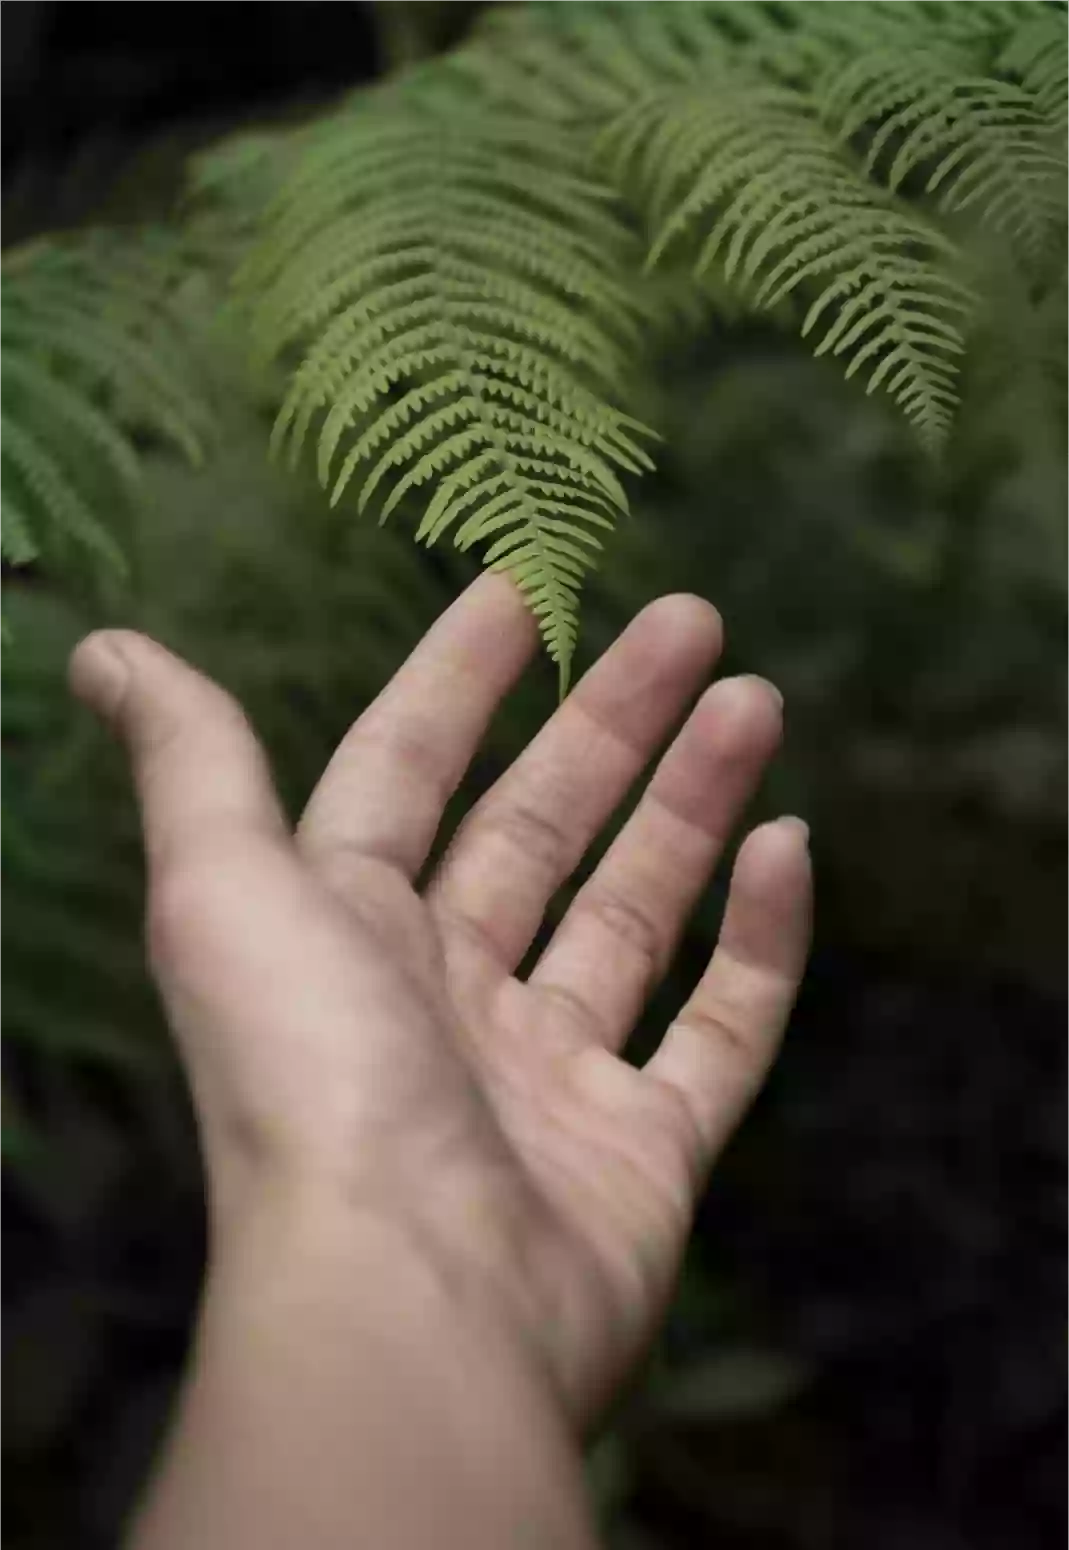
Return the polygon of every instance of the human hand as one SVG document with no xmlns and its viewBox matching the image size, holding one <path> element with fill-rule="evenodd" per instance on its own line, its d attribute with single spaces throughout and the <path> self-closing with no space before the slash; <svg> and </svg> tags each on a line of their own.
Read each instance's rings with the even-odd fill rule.
<svg viewBox="0 0 1069 1550">
<path fill-rule="evenodd" d="M 624 1063 L 619 1054 L 782 731 L 778 694 L 758 678 L 726 679 L 706 689 L 659 765 L 639 806 L 571 907 L 527 981 L 514 977 L 551 898 L 710 673 L 721 645 L 717 612 L 695 597 L 663 598 L 638 616 L 464 822 L 424 891 L 415 888 L 444 810 L 496 705 L 537 647 L 533 621 L 510 581 L 485 574 L 442 617 L 338 748 L 293 835 L 284 819 L 260 748 L 236 704 L 221 690 L 152 641 L 121 630 L 88 637 L 72 658 L 73 689 L 113 723 L 131 750 L 149 859 L 148 928 L 151 960 L 191 1084 L 209 1178 L 214 1238 L 233 1233 L 265 1194 L 327 1217 L 340 1235 L 383 1221 L 468 1305 L 498 1322 L 544 1368 L 577 1427 L 591 1421 L 647 1343 L 669 1294 L 705 1171 L 761 1081 L 786 1021 L 807 952 L 811 878 L 804 825 L 790 818 L 758 828 L 741 847 L 719 945 L 698 987 L 643 1070 Z"/>
</svg>

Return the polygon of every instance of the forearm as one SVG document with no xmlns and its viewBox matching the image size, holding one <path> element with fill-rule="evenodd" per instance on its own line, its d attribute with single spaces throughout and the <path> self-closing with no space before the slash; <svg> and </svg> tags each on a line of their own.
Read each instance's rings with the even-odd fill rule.
<svg viewBox="0 0 1069 1550">
<path fill-rule="evenodd" d="M 195 1352 L 170 1443 L 134 1534 L 135 1550 L 291 1550 L 416 1549 L 457 1543 L 469 1550 L 590 1550 L 594 1540 L 584 1496 L 579 1454 L 547 1381 L 531 1357 L 503 1326 L 445 1286 L 429 1265 L 386 1229 L 288 1210 L 263 1212 L 221 1246 L 209 1275 Z"/>
</svg>

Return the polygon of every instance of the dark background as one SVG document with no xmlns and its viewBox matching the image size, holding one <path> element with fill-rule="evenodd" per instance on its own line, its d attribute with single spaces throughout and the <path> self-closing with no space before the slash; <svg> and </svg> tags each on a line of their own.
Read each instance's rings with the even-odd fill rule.
<svg viewBox="0 0 1069 1550">
<path fill-rule="evenodd" d="M 30 1 L 3 7 L 4 171 L 43 156 L 61 165 L 93 139 L 114 136 L 126 139 L 213 115 L 249 116 L 308 94 L 319 95 L 355 84 L 377 72 L 380 51 L 373 18 L 367 6 L 330 3 L 198 5 L 49 4 Z"/>
<path fill-rule="evenodd" d="M 613 1545 L 640 1550 L 706 1545 L 747 1550 L 1051 1550 L 1065 1541 L 1064 1149 L 1064 614 L 1056 583 L 1011 574 L 978 517 L 953 527 L 935 580 L 919 582 L 857 533 L 914 532 L 926 497 L 896 436 L 846 392 L 759 328 L 674 362 L 665 416 L 673 434 L 639 515 L 680 536 L 658 570 L 643 567 L 641 528 L 588 603 L 588 650 L 604 641 L 650 590 L 686 585 L 723 603 L 739 661 L 785 683 L 795 752 L 782 780 L 813 822 L 821 902 L 817 948 L 781 1066 L 702 1206 L 691 1264 L 648 1385 L 625 1404 L 591 1468 Z M 155 1443 L 184 1351 L 203 1250 L 199 1181 L 187 1115 L 165 1053 L 147 1075 L 124 1055 L 47 1055 L 49 1012 L 5 1052 L 6 1101 L 34 1124 L 4 1179 L 5 1541 L 13 1548 L 112 1543 Z M 411 46 L 386 9 L 345 3 L 171 5 L 7 4 L 3 8 L 3 244 L 96 219 L 133 220 L 169 207 L 185 154 L 232 126 L 302 113 L 376 74 Z M 149 600 L 224 678 L 256 638 L 218 627 L 211 588 L 241 602 L 243 548 L 223 533 L 200 575 L 175 583 L 164 551 Z M 287 571 L 296 539 L 272 510 L 296 499 L 256 483 L 237 444 L 205 497 L 161 471 L 162 507 L 189 516 L 224 495 L 276 534 L 270 574 Z M 35 743 L 15 740 L 13 781 L 39 803 L 61 790 L 80 839 L 108 811 L 134 854 L 121 778 L 114 772 L 97 808 L 48 764 L 50 730 Z M 48 968 L 77 977 L 48 933 L 56 882 L 17 875 L 4 901 L 36 943 L 4 950 L 12 994 Z M 116 926 L 113 1017 L 155 1023 L 134 948 Z M 292 780 L 298 790 L 350 711 L 352 691 L 336 688 L 306 710 L 316 734 Z M 426 560 L 426 595 L 385 655 L 400 655 L 461 574 Z M 463 30 L 476 6 L 438 7 L 426 30 L 444 43 Z M 56 693 L 62 654 L 56 637 L 41 635 L 41 678 Z M 698 928 L 665 999 L 693 974 L 708 945 Z M 323 634 L 337 600 L 307 554 Z M 726 429 L 719 443 L 694 430 L 696 405 L 712 404 Z M 343 685 L 347 667 L 330 660 L 321 681 Z M 962 480 L 964 506 L 989 475 Z M 931 520 L 959 522 L 953 498 Z M 302 662 L 328 649 L 313 633 Z"/>
</svg>

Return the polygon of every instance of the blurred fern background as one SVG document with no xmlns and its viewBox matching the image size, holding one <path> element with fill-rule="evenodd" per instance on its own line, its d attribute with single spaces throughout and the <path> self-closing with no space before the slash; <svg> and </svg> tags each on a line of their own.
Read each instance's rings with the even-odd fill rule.
<svg viewBox="0 0 1069 1550">
<path fill-rule="evenodd" d="M 590 661 L 644 602 L 666 590 L 696 590 L 715 600 L 727 623 L 727 669 L 766 673 L 787 695 L 787 747 L 760 801 L 771 811 L 801 811 L 812 823 L 819 892 L 818 947 L 779 1071 L 713 1181 L 676 1304 L 653 1362 L 590 1461 L 610 1546 L 628 1550 L 714 1545 L 752 1550 L 1042 1550 L 1064 1540 L 1065 509 L 1065 288 L 1054 287 L 1038 314 L 1027 273 L 996 241 L 975 243 L 976 263 L 997 301 L 965 366 L 967 391 L 943 456 L 930 459 L 904 419 L 742 302 L 692 314 L 686 295 L 666 295 L 664 326 L 627 407 L 661 434 L 656 471 L 626 485 L 631 508 L 585 586 L 577 668 Z M 18 267 L 45 233 L 68 233 L 48 261 L 87 266 L 92 330 L 118 306 L 140 353 L 109 373 L 61 339 L 51 360 L 69 416 L 32 420 L 61 478 L 106 521 L 23 541 L 8 511 L 31 499 L 18 439 L 4 436 L 5 642 L 3 672 L 5 1537 L 12 1548 L 112 1544 L 156 1442 L 186 1345 L 202 1254 L 200 1176 L 184 1095 L 145 973 L 140 942 L 141 851 L 120 759 L 65 695 L 64 659 L 81 632 L 109 620 L 146 628 L 220 678 L 249 708 L 295 813 L 341 734 L 478 564 L 470 554 L 416 548 L 406 530 L 361 519 L 353 485 L 331 509 L 310 468 L 285 469 L 266 455 L 284 384 L 278 365 L 250 372 L 237 300 L 221 285 L 218 255 L 244 240 L 213 180 L 265 178 L 272 136 L 327 109 L 337 93 L 453 46 L 484 7 L 428 4 L 216 6 L 210 49 L 189 8 L 56 4 L 4 8 L 4 401 L 24 425 L 35 382 L 15 351 L 36 296 Z M 494 779 L 555 705 L 557 675 L 542 661 L 499 717 L 451 816 Z M 652 1039 L 710 951 L 721 902 L 714 888 L 637 1040 Z M 185 162 L 230 129 L 255 131 L 194 163 L 198 195 L 177 271 L 164 225 L 188 201 Z M 145 314 L 134 279 L 162 269 L 166 306 Z"/>
</svg>

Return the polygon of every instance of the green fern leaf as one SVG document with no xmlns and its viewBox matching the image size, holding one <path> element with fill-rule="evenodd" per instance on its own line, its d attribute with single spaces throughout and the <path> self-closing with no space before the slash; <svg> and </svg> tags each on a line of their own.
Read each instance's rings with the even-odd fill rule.
<svg viewBox="0 0 1069 1550">
<path fill-rule="evenodd" d="M 5 488 L 13 482 L 25 489 L 29 498 L 36 502 L 58 529 L 98 555 L 110 567 L 120 573 L 125 571 L 125 561 L 121 550 L 93 512 L 64 468 L 43 443 L 18 422 L 4 418 L 0 427 L 0 457 L 7 466 L 3 478 Z M 31 526 L 16 506 L 15 540 L 18 547 L 20 530 L 25 535 Z M 40 547 L 40 540 L 33 535 L 28 543 L 35 556 Z M 3 516 L 4 526 L 10 519 L 10 511 L 5 501 Z"/>
<path fill-rule="evenodd" d="M 1034 99 L 1039 110 L 1047 119 L 1052 130 L 1064 141 L 1069 87 L 1067 80 L 1067 30 L 1065 13 L 1043 7 L 1041 11 L 1029 17 L 1014 31 L 998 60 L 998 70 L 1017 77 Z"/>
<path fill-rule="evenodd" d="M 894 50 L 884 47 L 862 53 L 828 76 L 817 92 L 828 122 L 845 143 L 864 132 L 867 144 L 866 169 L 871 175 L 884 167 L 887 186 L 898 190 L 917 168 L 924 172 L 926 192 L 938 194 L 939 209 L 952 213 L 974 210 L 982 226 L 1012 235 L 1024 255 L 1034 258 L 1044 251 L 1062 224 L 1065 164 L 1051 145 L 1048 124 L 1024 89 L 1010 82 L 964 72 L 936 52 L 916 46 Z"/>
<path fill-rule="evenodd" d="M 12 566 L 26 565 L 38 557 L 39 549 L 31 534 L 31 519 L 23 508 L 12 499 L 9 491 L 5 488 L 2 495 L 2 509 L 0 513 L 0 556 Z"/>
<path fill-rule="evenodd" d="M 202 373 L 189 340 L 188 321 L 181 309 L 182 289 L 196 271 L 197 253 L 182 235 L 170 231 L 146 229 L 132 238 L 105 231 L 91 231 L 71 240 L 42 242 L 5 259 L 3 328 L 10 340 L 73 368 L 79 379 L 111 393 L 118 418 L 128 425 L 163 436 L 195 464 L 211 437 L 213 414 Z"/>
<path fill-rule="evenodd" d="M 491 11 L 475 41 L 449 61 L 447 66 L 493 101 L 518 105 L 540 119 L 597 127 L 620 114 L 636 98 L 660 87 L 692 84 L 706 71 L 737 63 L 799 66 L 798 33 L 784 23 L 781 6 L 726 0 L 659 0 L 655 3 L 615 3 L 611 0 L 570 0 L 569 4 L 539 3 L 511 6 Z"/>
<path fill-rule="evenodd" d="M 304 348 L 275 427 L 274 446 L 295 457 L 318 419 L 318 475 L 336 503 L 361 469 L 360 509 L 381 496 L 383 521 L 414 491 L 429 488 L 418 536 L 431 543 L 451 532 L 460 548 L 492 539 L 484 562 L 513 574 L 534 610 L 565 687 L 575 642 L 579 588 L 600 544 L 591 529 L 606 526 L 628 506 L 616 472 L 651 466 L 636 437 L 643 428 L 611 405 L 636 343 L 636 318 L 624 266 L 629 240 L 573 138 L 507 113 L 472 115 L 402 94 L 320 125 L 291 184 L 277 203 L 269 235 L 242 275 L 245 287 L 256 294 L 257 333 L 265 356 Z"/>
<path fill-rule="evenodd" d="M 112 527 L 118 513 L 130 510 L 139 488 L 139 462 L 128 432 L 149 429 L 170 439 L 190 460 L 199 461 L 211 413 L 171 301 L 189 268 L 183 244 L 171 234 L 148 231 L 131 240 L 93 231 L 75 240 L 40 242 L 5 258 L 0 346 L 2 353 L 5 557 L 13 564 L 82 551 L 110 571 L 122 573 L 126 563 Z"/>
<path fill-rule="evenodd" d="M 802 87 L 812 87 L 830 67 L 861 51 L 886 46 L 956 47 L 1008 34 L 1022 19 L 1045 9 L 1035 0 L 854 0 L 849 4 L 830 4 L 825 0 L 793 0 L 786 5 L 757 0 L 574 0 L 567 4 L 542 0 L 492 11 L 473 43 L 448 65 L 494 100 L 519 104 L 541 118 L 592 124 L 618 115 L 636 96 L 663 86 L 692 84 L 709 71 L 738 66 Z"/>
<path fill-rule="evenodd" d="M 1036 305 L 1039 327 L 1038 353 L 1041 369 L 1045 371 L 1054 388 L 1058 416 L 1063 434 L 1065 432 L 1069 397 L 1065 344 L 1069 327 L 1069 274 L 1063 261 L 1062 269 L 1047 293 Z"/>
<path fill-rule="evenodd" d="M 3 372 L 9 386 L 13 385 L 25 405 L 32 408 L 35 418 L 42 422 L 54 416 L 57 432 L 78 436 L 98 451 L 117 479 L 129 491 L 135 489 L 139 480 L 139 467 L 133 448 L 108 417 L 102 413 L 90 399 L 72 388 L 32 356 L 11 350 L 3 359 Z"/>
<path fill-rule="evenodd" d="M 657 93 L 627 110 L 605 131 L 601 146 L 621 184 L 634 185 L 639 202 L 655 216 L 650 262 L 687 239 L 699 242 L 694 268 L 700 274 L 716 264 L 760 305 L 775 306 L 796 292 L 811 298 L 801 333 L 824 329 L 816 352 L 844 356 L 848 375 L 867 367 L 870 391 L 882 383 L 931 445 L 946 432 L 956 399 L 956 358 L 964 347 L 963 324 L 974 299 L 956 271 L 957 251 L 948 239 L 857 175 L 800 96 L 786 89 L 737 77 L 719 79 L 715 91 Z"/>
</svg>

